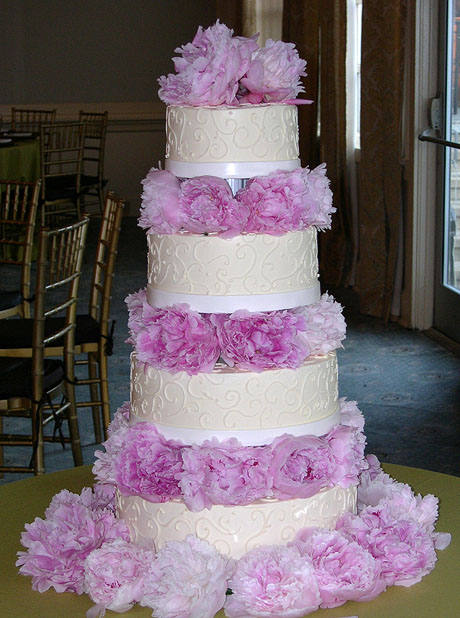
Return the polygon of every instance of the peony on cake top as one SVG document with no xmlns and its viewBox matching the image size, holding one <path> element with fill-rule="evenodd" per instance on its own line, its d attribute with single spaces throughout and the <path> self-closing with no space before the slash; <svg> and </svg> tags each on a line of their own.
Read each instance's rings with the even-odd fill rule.
<svg viewBox="0 0 460 618">
<path fill-rule="evenodd" d="M 173 58 L 176 73 L 161 76 L 158 81 L 160 85 L 159 96 L 162 101 L 169 105 L 212 106 L 268 103 L 272 102 L 299 103 L 311 103 L 306 100 L 296 100 L 298 94 L 304 91 L 300 78 L 306 76 L 306 61 L 300 58 L 294 44 L 268 39 L 264 47 L 260 48 L 257 42 L 258 35 L 247 37 L 233 36 L 233 31 L 217 20 L 216 24 L 206 29 L 199 27 L 193 41 L 175 50 L 181 56 Z"/>
</svg>

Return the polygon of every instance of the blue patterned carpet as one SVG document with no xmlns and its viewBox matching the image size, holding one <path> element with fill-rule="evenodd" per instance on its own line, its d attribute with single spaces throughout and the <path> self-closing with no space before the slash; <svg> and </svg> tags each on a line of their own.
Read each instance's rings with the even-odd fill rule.
<svg viewBox="0 0 460 618">
<path fill-rule="evenodd" d="M 348 291 L 336 292 L 337 299 L 344 303 L 348 330 L 343 350 L 338 351 L 340 395 L 357 401 L 366 418 L 367 452 L 376 454 L 382 461 L 428 469 L 460 476 L 460 358 L 419 332 L 407 330 L 393 324 L 385 325 L 382 321 L 359 315 L 353 308 L 353 297 Z M 111 407 L 112 413 L 125 401 L 129 399 L 129 362 L 130 346 L 124 343 L 127 336 L 127 314 L 123 298 L 146 285 L 146 248 L 145 233 L 137 227 L 135 218 L 125 218 L 122 229 L 113 291 L 112 314 L 116 320 L 114 354 L 109 360 Z M 81 310 L 86 311 L 94 251 L 98 230 L 98 221 L 94 219 L 91 223 L 81 291 Z M 90 410 L 80 410 L 79 418 L 85 464 L 93 463 L 95 449 L 101 448 L 94 443 Z M 64 451 L 60 444 L 47 444 L 45 448 L 46 472 L 72 467 L 72 458 L 69 446 Z M 30 450 L 10 447 L 5 449 L 5 461 L 27 463 L 30 456 Z M 10 482 L 22 478 L 19 474 L 5 474 L 0 483 Z M 15 432 L 15 427 L 11 426 L 8 431 Z"/>
</svg>

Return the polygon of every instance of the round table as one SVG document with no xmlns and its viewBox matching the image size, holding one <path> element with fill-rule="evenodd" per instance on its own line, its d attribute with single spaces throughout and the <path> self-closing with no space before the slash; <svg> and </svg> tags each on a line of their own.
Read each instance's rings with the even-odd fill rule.
<svg viewBox="0 0 460 618">
<path fill-rule="evenodd" d="M 309 618 L 333 618 L 355 616 L 362 618 L 458 618 L 460 614 L 460 587 L 458 581 L 460 546 L 460 478 L 418 469 L 393 465 L 384 465 L 385 470 L 397 480 L 409 483 L 417 494 L 432 493 L 440 498 L 440 515 L 437 531 L 452 532 L 452 542 L 448 548 L 438 553 L 438 562 L 434 570 L 418 584 L 410 588 L 392 587 L 373 601 L 365 603 L 348 603 L 338 608 L 322 610 L 309 614 Z M 16 552 L 22 548 L 19 541 L 25 523 L 33 521 L 35 517 L 42 517 L 53 495 L 64 488 L 77 493 L 85 486 L 91 486 L 93 481 L 90 467 L 80 467 L 35 477 L 5 485 L 0 487 L 0 504 L 2 539 L 0 594 L 0 617 L 5 618 L 42 618 L 83 617 L 93 602 L 85 595 L 80 596 L 70 593 L 56 593 L 53 589 L 41 594 L 32 590 L 30 578 L 19 575 L 15 566 Z M 135 617 L 151 617 L 151 609 L 135 606 L 127 615 Z M 108 610 L 107 618 L 120 615 Z M 217 616 L 224 617 L 222 610 Z"/>
<path fill-rule="evenodd" d="M 38 139 L 26 139 L 24 140 L 19 140 L 10 145 L 0 147 L 0 179 L 5 180 L 12 180 L 33 181 L 40 177 L 40 143 Z"/>
</svg>

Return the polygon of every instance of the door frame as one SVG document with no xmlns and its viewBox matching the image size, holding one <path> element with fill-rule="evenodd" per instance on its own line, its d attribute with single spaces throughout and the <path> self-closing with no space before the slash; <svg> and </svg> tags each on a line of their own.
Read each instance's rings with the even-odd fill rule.
<svg viewBox="0 0 460 618">
<path fill-rule="evenodd" d="M 438 94 L 438 80 L 439 66 L 438 62 L 439 26 L 439 0 L 426 0 L 415 3 L 414 46 L 415 61 L 413 111 L 414 124 L 413 141 L 413 219 L 412 248 L 411 327 L 425 331 L 433 326 L 435 281 L 436 225 L 436 208 L 438 185 L 438 163 L 437 148 L 428 142 L 423 142 L 418 139 L 419 134 L 428 128 L 431 102 Z"/>
</svg>

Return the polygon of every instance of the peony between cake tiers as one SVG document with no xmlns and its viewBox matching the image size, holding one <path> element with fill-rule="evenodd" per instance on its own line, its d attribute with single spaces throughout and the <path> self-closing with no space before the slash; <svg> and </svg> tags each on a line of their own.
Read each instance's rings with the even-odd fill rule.
<svg viewBox="0 0 460 618">
<path fill-rule="evenodd" d="M 447 547 L 450 535 L 434 532 L 439 503 L 434 496 L 419 496 L 384 473 L 374 456 L 364 456 L 364 419 L 356 404 L 338 396 L 336 351 L 346 335 L 341 306 L 327 293 L 321 294 L 318 276 L 317 233 L 328 230 L 335 210 L 324 164 L 314 169 L 300 167 L 297 111 L 306 65 L 292 44 L 269 40 L 260 48 L 256 38 L 237 37 L 220 21 L 207 29 L 199 28 L 192 42 L 176 50 L 175 73 L 160 78 L 160 97 L 167 105 L 165 170 L 152 168 L 144 179 L 139 223 L 147 232 L 148 258 L 146 288 L 127 297 L 131 353 L 131 399 L 115 413 L 103 451 L 96 452 L 94 491 L 86 487 L 79 496 L 65 491 L 54 497 L 44 516 L 25 526 L 17 564 L 22 574 L 32 576 L 33 589 L 87 593 L 95 604 L 87 613 L 88 618 L 129 610 L 135 603 L 151 608 L 153 617 L 212 618 L 222 607 L 228 617 L 301 617 L 319 608 L 334 608 L 349 601 L 369 601 L 392 585 L 413 586 L 436 565 L 436 549 Z"/>
</svg>

